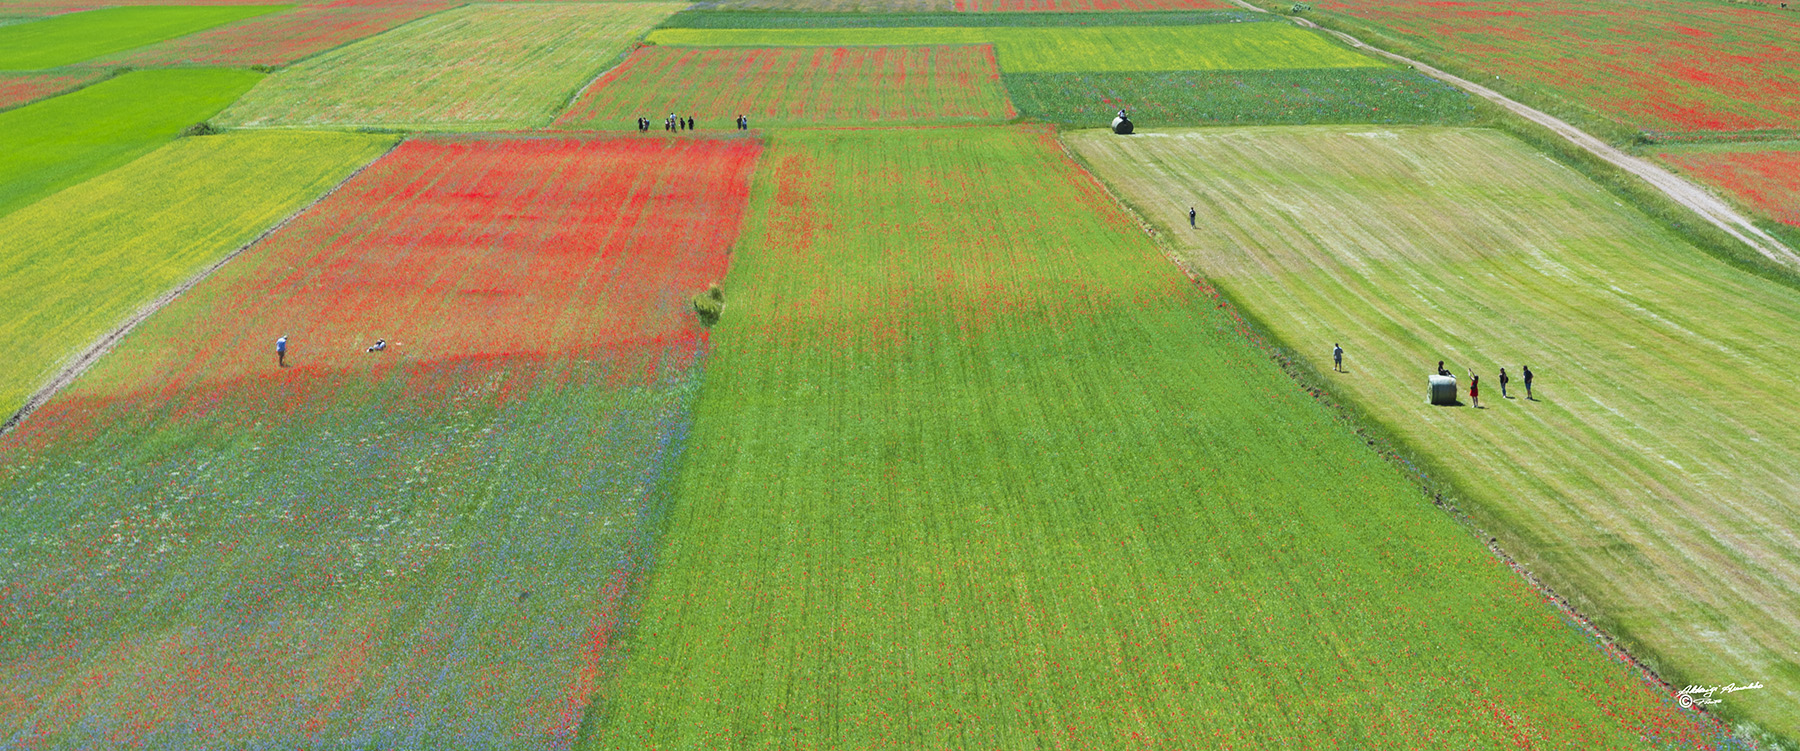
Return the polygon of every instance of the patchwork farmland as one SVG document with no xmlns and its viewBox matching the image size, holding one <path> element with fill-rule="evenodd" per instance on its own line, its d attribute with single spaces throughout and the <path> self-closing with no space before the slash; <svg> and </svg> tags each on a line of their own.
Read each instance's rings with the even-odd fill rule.
<svg viewBox="0 0 1800 751">
<path fill-rule="evenodd" d="M 1800 24 L 1773 3 L 1683 2 L 1679 0 L 1643 0 L 1623 6 L 1558 0 L 1520 4 L 1478 0 L 1443 2 L 1435 0 L 1333 0 L 1319 4 L 1319 10 L 1355 19 L 1382 34 L 1390 34 L 1448 64 L 1480 77 L 1511 80 L 1585 107 L 1626 127 L 1658 134 L 1682 135 L 1718 131 L 1793 130 L 1800 111 L 1800 69 L 1790 63 L 1800 48 Z"/>
<path fill-rule="evenodd" d="M 1800 749 L 1800 455 L 1783 365 L 1800 358 L 1800 271 L 1766 261 L 1707 223 L 1735 210 L 1791 240 L 1793 90 L 1779 66 L 1793 26 L 1779 6 L 1712 0 L 1603 9 L 1568 0 L 1520 6 L 1357 0 L 1269 9 L 1218 0 L 720 0 L 706 3 L 383 0 L 0 0 L 0 749 L 1317 748 Z M 1484 81 L 1683 176 L 1647 182 L 1538 129 L 1546 119 L 1410 60 L 1373 54 L 1317 23 Z M 1423 387 L 1435 361 L 1481 381 L 1481 402 L 1428 407 Z M 1706 190 L 1728 203 L 1694 214 Z"/>
</svg>

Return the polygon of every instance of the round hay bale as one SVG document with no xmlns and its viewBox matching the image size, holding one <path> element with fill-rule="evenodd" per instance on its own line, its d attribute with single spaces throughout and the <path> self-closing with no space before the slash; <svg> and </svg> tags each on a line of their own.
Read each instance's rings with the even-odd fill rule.
<svg viewBox="0 0 1800 751">
<path fill-rule="evenodd" d="M 1115 117 L 1111 125 L 1113 132 L 1120 135 L 1131 135 L 1134 131 L 1134 125 L 1127 117 Z"/>
<path fill-rule="evenodd" d="M 1457 404 L 1457 380 L 1452 376 L 1430 375 L 1429 380 L 1429 404 L 1443 406 Z"/>
</svg>

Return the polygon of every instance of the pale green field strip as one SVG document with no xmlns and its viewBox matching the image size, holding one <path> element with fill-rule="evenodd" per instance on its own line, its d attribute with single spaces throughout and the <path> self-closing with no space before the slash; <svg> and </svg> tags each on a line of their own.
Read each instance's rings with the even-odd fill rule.
<svg viewBox="0 0 1800 751">
<path fill-rule="evenodd" d="M 141 46 L 292 7 L 288 5 L 234 5 L 230 6 L 171 6 L 107 8 L 66 14 L 0 28 L 0 70 L 27 70 L 57 67 Z"/>
<path fill-rule="evenodd" d="M 994 44 L 1003 73 L 1052 72 L 1277 69 L 1381 67 L 1383 63 L 1331 42 L 1321 35 L 1286 24 L 1252 23 L 1172 27 L 1140 26 L 1063 28 L 945 27 L 837 29 L 660 29 L 649 34 L 647 41 L 662 45 L 717 46 L 778 46 Z"/>
<path fill-rule="evenodd" d="M 1295 347 L 1340 390 L 1431 461 L 1516 548 L 1655 658 L 1676 685 L 1762 682 L 1766 688 L 1730 694 L 1726 710 L 1791 735 L 1800 734 L 1800 410 L 1792 372 L 1800 357 L 1800 293 L 1717 262 L 1575 173 L 1497 131 L 1434 128 L 1302 127 L 1199 130 L 1123 138 L 1100 132 L 1073 133 L 1067 141 L 1167 233 L 1182 255 Z M 1425 406 L 1426 377 L 1440 358 L 1460 377 L 1464 402 L 1470 370 L 1482 377 L 1482 410 Z M 1525 401 L 1519 366 L 1536 371 L 1538 401 Z M 1329 373 L 1334 341 L 1346 348 L 1348 374 Z M 1507 367 L 1517 399 L 1502 399 L 1496 376 Z M 1198 230 L 1185 226 L 1188 206 L 1198 207 Z"/>
<path fill-rule="evenodd" d="M 128 165 L 75 186 L 0 219 L 0 420 L 11 416 L 29 396 L 53 376 L 62 363 L 160 295 L 236 249 L 319 196 L 391 146 L 392 136 L 297 133 L 239 134 L 180 139 Z"/>
<path fill-rule="evenodd" d="M 238 70 L 190 69 L 134 72 L 0 114 L 0 200 L 0 216 L 143 155 L 176 137 L 185 127 L 210 118 L 264 77 L 260 73 Z"/>
<path fill-rule="evenodd" d="M 1497 748 L 1509 745 L 1517 721 L 1541 748 L 1643 748 L 1646 723 L 1665 723 L 1668 741 L 1689 725 L 1630 668 L 1603 655 L 1483 547 L 1237 333 L 1232 319 L 1176 269 L 1057 144 L 1048 129 L 993 128 L 773 132 L 731 271 L 664 546 L 617 682 L 584 722 L 580 748 Z"/>
<path fill-rule="evenodd" d="M 429 129 L 499 129 L 533 127 L 549 123 L 563 103 L 600 71 L 615 64 L 626 47 L 656 23 L 686 5 L 665 3 L 519 3 L 467 6 L 421 19 L 374 37 L 309 59 L 276 73 L 220 115 L 219 123 L 241 127 L 376 126 Z"/>
</svg>

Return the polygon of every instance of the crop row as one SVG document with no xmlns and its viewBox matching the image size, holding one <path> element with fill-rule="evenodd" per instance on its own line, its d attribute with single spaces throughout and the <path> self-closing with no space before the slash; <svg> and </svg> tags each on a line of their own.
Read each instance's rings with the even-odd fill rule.
<svg viewBox="0 0 1800 751">
<path fill-rule="evenodd" d="M 575 91 L 614 61 L 643 31 L 682 6 L 659 3 L 523 3 L 472 5 L 427 17 L 375 37 L 310 58 L 280 71 L 220 114 L 219 123 L 234 126 L 398 125 L 438 128 L 478 127 L 527 127 L 547 124 Z"/>
<path fill-rule="evenodd" d="M 833 748 L 1362 747 L 1439 749 L 1505 746 L 1520 737 L 1551 747 L 1610 748 L 1717 741 L 1722 730 L 1679 712 L 1672 699 L 1596 649 L 1533 592 L 1244 340 L 1213 298 L 1178 273 L 1043 129 L 784 131 L 773 135 L 729 282 L 732 304 L 719 326 L 659 566 L 616 690 L 596 706 L 583 747 L 617 749 L 780 746 Z"/>
<path fill-rule="evenodd" d="M 771 47 L 776 46 L 967 44 L 994 44 L 1001 70 L 1007 73 L 1050 72 L 1380 67 L 1382 63 L 1330 42 L 1315 34 L 1283 23 L 1226 24 L 1181 27 L 1157 26 L 1083 27 L 959 27 L 792 29 L 658 29 L 647 36 L 649 42 L 662 45 Z"/>
</svg>

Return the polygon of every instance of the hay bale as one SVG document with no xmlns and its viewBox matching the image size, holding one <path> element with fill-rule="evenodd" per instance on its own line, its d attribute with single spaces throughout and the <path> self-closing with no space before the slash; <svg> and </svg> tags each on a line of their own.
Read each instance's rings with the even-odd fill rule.
<svg viewBox="0 0 1800 751">
<path fill-rule="evenodd" d="M 1455 377 L 1451 376 L 1431 375 L 1429 379 L 1429 403 L 1433 405 L 1457 405 L 1457 382 Z"/>
<path fill-rule="evenodd" d="M 1111 126 L 1114 133 L 1121 135 L 1128 135 L 1134 133 L 1134 124 L 1126 117 L 1115 117 Z"/>
</svg>

